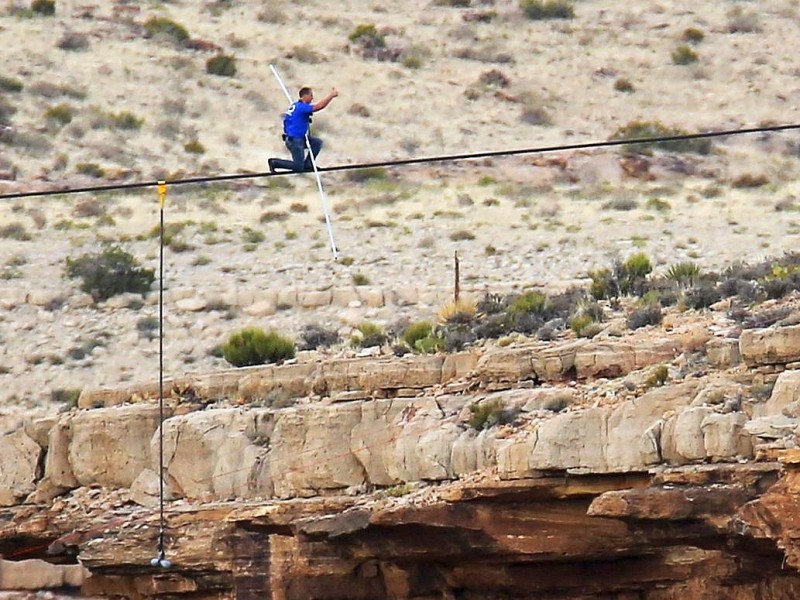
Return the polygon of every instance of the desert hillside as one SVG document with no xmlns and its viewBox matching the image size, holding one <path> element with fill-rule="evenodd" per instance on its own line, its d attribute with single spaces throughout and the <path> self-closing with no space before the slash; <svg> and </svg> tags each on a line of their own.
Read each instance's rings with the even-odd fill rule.
<svg viewBox="0 0 800 600">
<path fill-rule="evenodd" d="M 268 66 L 274 63 L 293 92 L 302 84 L 314 85 L 318 99 L 335 86 L 341 95 L 315 118 L 314 129 L 327 142 L 319 163 L 326 165 L 603 140 L 636 121 L 654 122 L 670 130 L 694 131 L 795 122 L 798 115 L 798 56 L 787 41 L 797 38 L 798 8 L 792 1 L 744 2 L 576 2 L 572 19 L 529 19 L 518 2 L 489 2 L 321 2 L 84 2 L 58 1 L 49 15 L 45 3 L 10 2 L 0 15 L 0 40 L 5 50 L 0 82 L 3 193 L 265 170 L 267 156 L 287 154 L 279 139 L 280 115 L 287 103 Z M 309 323 L 338 331 L 345 353 L 354 327 L 365 320 L 395 330 L 412 319 L 431 318 L 452 293 L 454 252 L 458 251 L 463 290 L 474 295 L 563 287 L 638 251 L 648 254 L 657 273 L 690 260 L 704 269 L 721 269 L 734 260 L 759 261 L 797 247 L 800 230 L 796 217 L 798 146 L 795 132 L 715 140 L 709 154 L 664 152 L 630 157 L 617 149 L 469 161 L 325 176 L 342 261 L 332 262 L 315 183 L 307 176 L 246 180 L 231 184 L 170 187 L 165 213 L 170 235 L 165 261 L 165 367 L 169 377 L 227 366 L 214 350 L 236 330 L 251 324 L 295 337 Z M 4 398 L 33 404 L 82 389 L 153 379 L 157 365 L 157 294 L 119 296 L 97 303 L 65 275 L 65 263 L 118 244 L 146 268 L 158 269 L 158 197 L 150 188 L 139 192 L 83 194 L 6 201 L 2 205 L 2 373 Z M 236 72 L 208 73 L 207 62 L 222 54 Z"/>
</svg>

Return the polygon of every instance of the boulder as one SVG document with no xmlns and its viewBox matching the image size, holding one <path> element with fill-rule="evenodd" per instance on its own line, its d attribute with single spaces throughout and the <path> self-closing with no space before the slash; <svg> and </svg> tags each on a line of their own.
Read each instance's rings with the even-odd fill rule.
<svg viewBox="0 0 800 600">
<path fill-rule="evenodd" d="M 749 365 L 785 364 L 800 359 L 800 325 L 781 327 L 774 327 L 763 329 L 748 329 L 743 331 L 739 339 L 739 346 L 741 355 L 744 361 Z"/>
<path fill-rule="evenodd" d="M 21 427 L 20 429 L 0 435 L 0 456 L 3 460 L 0 464 L 0 506 L 11 506 L 34 491 L 37 477 L 37 470 L 42 449 Z"/>
</svg>

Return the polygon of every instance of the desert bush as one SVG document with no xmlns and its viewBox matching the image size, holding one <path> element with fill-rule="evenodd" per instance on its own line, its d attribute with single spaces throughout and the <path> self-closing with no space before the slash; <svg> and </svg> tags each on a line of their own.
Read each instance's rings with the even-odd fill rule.
<svg viewBox="0 0 800 600">
<path fill-rule="evenodd" d="M 581 313 L 581 314 L 576 315 L 570 319 L 570 328 L 578 337 L 586 337 L 583 332 L 587 331 L 590 325 L 597 324 L 590 315 Z"/>
<path fill-rule="evenodd" d="M 271 4 L 267 4 L 257 15 L 257 19 L 261 22 L 277 24 L 284 23 L 286 20 L 286 13 L 280 8 Z"/>
<path fill-rule="evenodd" d="M 178 23 L 168 18 L 152 16 L 144 23 L 145 33 L 145 37 L 152 38 L 152 37 L 165 39 L 177 45 L 183 45 L 190 37 L 187 29 Z"/>
<path fill-rule="evenodd" d="M 19 92 L 23 90 L 24 86 L 22 82 L 16 79 L 4 76 L 0 76 L 0 91 L 15 93 Z"/>
<path fill-rule="evenodd" d="M 689 46 L 684 44 L 677 47 L 671 54 L 673 64 L 680 65 L 686 65 L 694 63 L 699 60 L 699 54 Z"/>
<path fill-rule="evenodd" d="M 499 424 L 506 424 L 511 423 L 515 420 L 518 413 L 518 409 L 506 409 L 501 399 L 497 399 L 475 403 L 469 406 L 470 412 L 470 416 L 468 422 L 469 426 L 476 430 L 481 430 L 488 429 Z"/>
<path fill-rule="evenodd" d="M 533 20 L 556 19 L 570 19 L 574 18 L 574 8 L 571 2 L 564 0 L 520 0 L 519 6 L 525 16 L 529 19 Z"/>
<path fill-rule="evenodd" d="M 760 31 L 761 27 L 759 17 L 757 13 L 753 11 L 746 11 L 740 6 L 736 6 L 728 12 L 728 33 L 756 33 Z"/>
<path fill-rule="evenodd" d="M 75 165 L 75 167 L 77 173 L 97 178 L 101 178 L 105 176 L 105 170 L 100 166 L 95 163 L 79 163 Z"/>
<path fill-rule="evenodd" d="M 149 290 L 155 278 L 153 269 L 140 268 L 133 256 L 118 246 L 113 246 L 105 249 L 100 254 L 85 254 L 76 259 L 66 258 L 66 275 L 70 278 L 80 278 L 82 282 L 80 288 L 93 297 L 95 301 L 107 299 L 118 294 L 128 292 L 144 294 Z"/>
<path fill-rule="evenodd" d="M 279 211 L 266 211 L 260 216 L 259 221 L 261 223 L 267 223 L 274 222 L 285 221 L 289 218 L 289 214 L 287 212 Z"/>
<path fill-rule="evenodd" d="M 688 307 L 694 309 L 698 309 L 707 308 L 721 299 L 721 294 L 717 287 L 712 284 L 705 282 L 700 282 L 685 293 L 685 302 Z"/>
<path fill-rule="evenodd" d="M 122 112 L 110 115 L 114 127 L 123 130 L 136 130 L 140 129 L 144 121 L 144 119 L 137 117 L 133 114 L 127 111 L 122 111 Z"/>
<path fill-rule="evenodd" d="M 435 0 L 434 4 L 438 6 L 452 7 L 461 8 L 465 8 L 470 6 L 472 0 Z"/>
<path fill-rule="evenodd" d="M 412 44 L 402 50 L 399 57 L 399 61 L 406 67 L 412 69 L 418 69 L 431 57 L 431 52 L 427 46 L 419 44 Z"/>
<path fill-rule="evenodd" d="M 649 154 L 655 148 L 676 152 L 696 153 L 703 155 L 709 154 L 712 149 L 711 141 L 707 139 L 689 139 L 685 140 L 666 140 L 625 144 L 625 151 L 632 153 Z M 620 140 L 638 140 L 643 139 L 687 135 L 687 132 L 677 128 L 670 128 L 657 121 L 633 121 L 621 127 L 609 138 L 613 141 Z"/>
<path fill-rule="evenodd" d="M 474 300 L 461 297 L 458 300 L 450 301 L 441 306 L 437 312 L 437 320 L 441 323 L 459 323 L 470 322 L 475 318 L 477 310 L 477 304 Z"/>
<path fill-rule="evenodd" d="M 28 90 L 30 94 L 49 98 L 54 98 L 60 96 L 64 96 L 78 100 L 82 100 L 86 98 L 87 93 L 85 89 L 66 85 L 61 85 L 46 81 L 40 81 L 29 86 Z"/>
<path fill-rule="evenodd" d="M 223 54 L 219 54 L 206 60 L 206 72 L 213 75 L 228 77 L 232 77 L 236 75 L 237 70 L 235 57 Z"/>
<path fill-rule="evenodd" d="M 510 86 L 511 82 L 510 78 L 499 70 L 497 69 L 493 69 L 482 73 L 479 77 L 478 81 L 481 86 L 495 88 L 506 88 Z"/>
<path fill-rule="evenodd" d="M 23 224 L 16 222 L 15 222 L 0 226 L 0 238 L 5 239 L 11 239 L 19 241 L 30 241 L 32 237 Z"/>
<path fill-rule="evenodd" d="M 638 207 L 638 203 L 634 198 L 620 197 L 607 201 L 602 204 L 601 208 L 605 210 L 632 211 Z"/>
<path fill-rule="evenodd" d="M 450 234 L 449 238 L 453 241 L 462 241 L 471 240 L 475 239 L 475 236 L 471 231 L 461 229 Z"/>
<path fill-rule="evenodd" d="M 84 218 L 89 217 L 98 217 L 105 214 L 106 210 L 101 201 L 95 198 L 88 198 L 78 202 L 73 209 L 73 213 L 76 217 L 80 217 Z"/>
<path fill-rule="evenodd" d="M 536 95 L 532 94 L 525 97 L 523 104 L 520 117 L 523 122 L 530 125 L 541 126 L 547 126 L 551 125 L 553 121 L 551 116 L 544 104 L 544 100 Z"/>
<path fill-rule="evenodd" d="M 650 388 L 664 385 L 668 379 L 669 375 L 668 367 L 665 364 L 661 364 L 656 366 L 645 381 L 645 387 Z"/>
<path fill-rule="evenodd" d="M 74 109 L 67 104 L 62 103 L 49 108 L 45 113 L 45 118 L 50 122 L 59 124 L 63 126 L 71 122 L 74 116 Z"/>
<path fill-rule="evenodd" d="M 89 46 L 89 39 L 86 34 L 75 32 L 65 32 L 56 44 L 57 47 L 66 51 L 79 51 L 86 50 Z"/>
<path fill-rule="evenodd" d="M 311 324 L 304 326 L 300 334 L 300 348 L 303 350 L 313 350 L 322 347 L 329 347 L 338 344 L 342 341 L 340 336 L 337 331 L 325 328 L 318 325 Z"/>
<path fill-rule="evenodd" d="M 62 403 L 71 409 L 76 407 L 82 390 L 78 388 L 58 388 L 51 391 L 51 401 L 57 403 Z"/>
<path fill-rule="evenodd" d="M 695 263 L 689 262 L 682 262 L 671 265 L 663 276 L 667 279 L 674 282 L 683 287 L 691 287 L 701 277 L 701 270 Z"/>
<path fill-rule="evenodd" d="M 158 317 L 146 316 L 138 319 L 136 323 L 136 328 L 141 338 L 150 340 L 156 338 L 160 327 L 160 323 Z"/>
<path fill-rule="evenodd" d="M 385 46 L 385 34 L 378 31 L 376 26 L 372 23 L 367 23 L 363 24 L 359 24 L 350 34 L 347 38 L 352 42 L 357 43 L 363 46 L 372 47 L 376 48 Z"/>
<path fill-rule="evenodd" d="M 363 348 L 379 346 L 383 345 L 387 340 L 387 336 L 381 327 L 376 324 L 369 322 L 361 322 L 356 327 L 357 332 L 353 334 L 352 342 L 353 346 Z"/>
<path fill-rule="evenodd" d="M 386 168 L 382 167 L 367 167 L 354 170 L 348 171 L 345 176 L 348 181 L 357 183 L 361 183 L 369 181 L 384 181 L 388 179 L 388 172 Z"/>
<path fill-rule="evenodd" d="M 671 206 L 669 202 L 658 198 L 649 198 L 646 202 L 645 207 L 648 209 L 654 210 L 658 212 L 665 212 L 670 210 Z"/>
<path fill-rule="evenodd" d="M 682 40 L 689 43 L 696 44 L 704 40 L 705 36 L 704 32 L 697 28 L 691 27 L 684 30 L 681 37 Z"/>
<path fill-rule="evenodd" d="M 354 286 L 362 286 L 369 285 L 370 281 L 369 277 L 361 273 L 354 273 L 351 277 L 351 281 Z"/>
<path fill-rule="evenodd" d="M 45 16 L 51 16 L 55 14 L 55 0 L 34 0 L 31 4 L 31 11 L 34 13 Z"/>
<path fill-rule="evenodd" d="M 631 93 L 635 91 L 633 84 L 629 80 L 625 78 L 618 78 L 614 84 L 614 89 L 617 91 L 627 93 Z"/>
<path fill-rule="evenodd" d="M 663 316 L 661 307 L 658 303 L 652 302 L 633 310 L 626 319 L 627 327 L 633 330 L 649 325 L 656 325 L 661 323 Z"/>
<path fill-rule="evenodd" d="M 434 329 L 433 323 L 426 320 L 422 320 L 408 325 L 402 332 L 401 338 L 410 348 L 414 349 L 417 341 L 428 337 L 433 333 Z"/>
<path fill-rule="evenodd" d="M 731 185 L 735 188 L 754 188 L 761 187 L 769 183 L 769 180 L 765 174 L 754 175 L 750 173 L 745 173 L 735 179 L 734 180 Z"/>
<path fill-rule="evenodd" d="M 288 359 L 294 358 L 296 350 L 294 342 L 273 331 L 266 333 L 261 329 L 256 327 L 247 327 L 231 335 L 227 342 L 221 348 L 224 359 L 235 367 L 251 366 L 270 363 L 279 363 Z"/>
<path fill-rule="evenodd" d="M 184 144 L 184 149 L 187 153 L 194 154 L 204 154 L 206 150 L 204 145 L 196 138 L 195 138 Z"/>
<path fill-rule="evenodd" d="M 18 110 L 10 103 L 4 98 L 0 95 L 0 125 L 10 125 L 13 114 Z"/>
</svg>

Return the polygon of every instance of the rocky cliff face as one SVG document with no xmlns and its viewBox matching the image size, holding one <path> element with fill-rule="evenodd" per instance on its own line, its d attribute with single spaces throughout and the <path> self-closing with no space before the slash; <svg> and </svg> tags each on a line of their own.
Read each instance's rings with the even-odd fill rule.
<svg viewBox="0 0 800 600">
<path fill-rule="evenodd" d="M 593 340 L 523 341 L 444 356 L 330 359 L 310 355 L 293 364 L 235 370 L 168 382 L 163 437 L 166 502 L 164 538 L 171 569 L 152 567 L 160 531 L 158 386 L 84 392 L 76 411 L 38 419 L 5 418 L 0 441 L 4 463 L 0 472 L 0 589 L 66 589 L 90 596 L 228 598 L 680 598 L 796 598 L 800 593 L 799 452 L 796 448 L 799 325 L 737 332 L 706 316 L 667 321 L 663 329 L 614 334 L 614 326 Z"/>
</svg>

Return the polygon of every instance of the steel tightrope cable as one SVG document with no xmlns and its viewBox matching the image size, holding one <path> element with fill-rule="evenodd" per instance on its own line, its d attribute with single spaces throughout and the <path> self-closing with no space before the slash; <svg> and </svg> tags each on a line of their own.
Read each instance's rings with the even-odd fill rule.
<svg viewBox="0 0 800 600">
<path fill-rule="evenodd" d="M 317 168 L 319 173 L 327 173 L 384 167 L 388 168 L 431 163 L 438 163 L 537 154 L 633 145 L 658 144 L 750 134 L 788 131 L 800 129 L 800 123 L 794 123 L 683 134 L 633 138 L 629 138 L 555 145 L 445 155 L 348 164 Z M 141 189 L 158 187 L 159 181 L 142 181 L 125 183 L 28 191 L 0 194 L 0 200 L 88 193 Z M 283 172 L 252 172 L 180 178 L 167 181 L 172 186 L 177 186 L 274 177 L 299 174 L 289 171 Z"/>
</svg>

